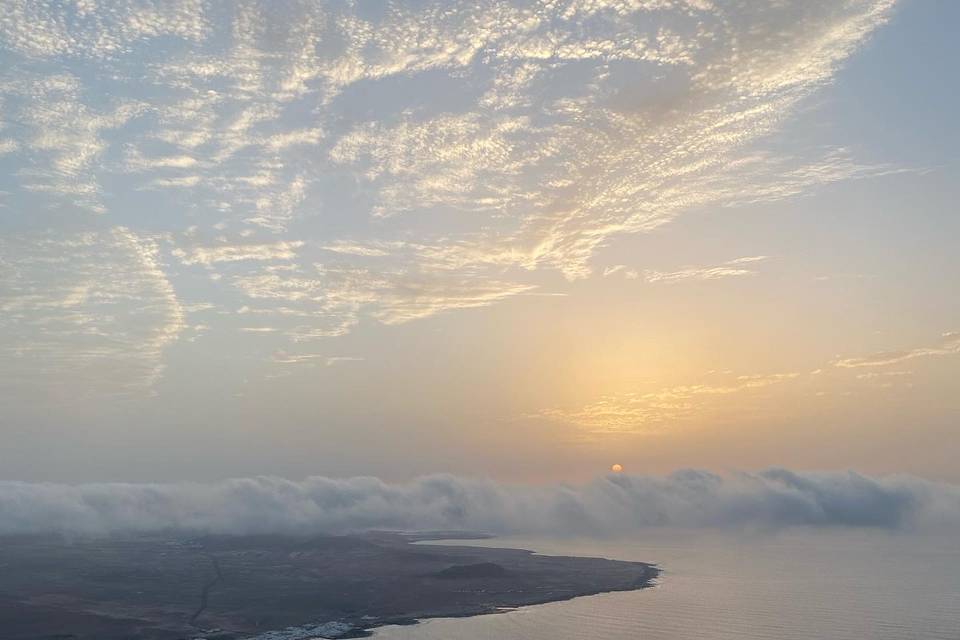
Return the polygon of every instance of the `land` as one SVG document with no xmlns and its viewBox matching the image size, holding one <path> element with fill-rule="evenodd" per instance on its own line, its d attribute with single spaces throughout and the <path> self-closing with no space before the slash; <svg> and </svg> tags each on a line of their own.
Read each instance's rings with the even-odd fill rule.
<svg viewBox="0 0 960 640">
<path fill-rule="evenodd" d="M 414 544 L 452 534 L 416 535 L 378 532 L 360 535 L 307 537 L 253 536 L 192 537 L 151 536 L 69 539 L 58 537 L 8 537 L 0 539 L 0 629 L 5 640 L 241 640 L 296 640 L 320 637 L 360 637 L 379 625 L 415 623 L 417 619 L 477 615 L 598 593 L 648 587 L 659 571 L 651 564 L 603 559 L 536 555 L 526 550 Z"/>
</svg>

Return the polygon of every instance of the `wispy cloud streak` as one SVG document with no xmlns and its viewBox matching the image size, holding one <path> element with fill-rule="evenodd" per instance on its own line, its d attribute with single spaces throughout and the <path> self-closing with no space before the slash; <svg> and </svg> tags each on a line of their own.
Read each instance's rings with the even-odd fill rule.
<svg viewBox="0 0 960 640">
<path fill-rule="evenodd" d="M 669 386 L 643 391 L 630 391 L 605 395 L 576 407 L 554 407 L 541 410 L 531 416 L 550 420 L 573 426 L 585 433 L 594 434 L 654 434 L 667 427 L 675 427 L 685 421 L 703 414 L 725 396 L 737 394 L 741 402 L 747 400 L 746 395 L 774 385 L 810 379 L 824 374 L 824 367 L 808 373 L 792 372 L 765 374 L 734 375 L 731 371 L 710 372 L 700 380 L 686 384 Z M 870 368 L 898 365 L 916 359 L 960 354 L 960 332 L 946 332 L 936 344 L 905 350 L 879 352 L 866 356 L 837 359 L 824 365 L 832 365 L 836 372 L 856 380 L 872 383 L 884 389 L 894 388 L 898 379 L 905 388 L 911 388 L 913 372 L 903 370 L 871 371 Z M 849 370 L 858 370 L 864 368 L 868 371 L 854 375 Z M 817 395 L 825 395 L 826 391 L 819 391 Z"/>
<path fill-rule="evenodd" d="M 185 313 L 161 265 L 157 240 L 139 235 L 122 226 L 110 230 L 55 237 L 49 234 L 11 236 L 0 241 L 0 351 L 3 355 L 2 385 L 36 384 L 50 388 L 54 393 L 70 393 L 82 389 L 114 392 L 149 389 L 164 371 L 163 352 L 186 330 Z"/>
<path fill-rule="evenodd" d="M 700 414 L 725 396 L 747 393 L 798 378 L 799 373 L 776 373 L 764 375 L 738 375 L 708 376 L 705 381 L 690 384 L 670 386 L 649 391 L 626 392 L 606 395 L 577 408 L 553 408 L 540 411 L 534 416 L 575 426 L 587 434 L 652 434 L 666 428 L 676 427 L 680 422 Z"/>
<path fill-rule="evenodd" d="M 909 350 L 889 351 L 875 353 L 867 356 L 840 359 L 833 363 L 836 367 L 846 368 L 876 367 L 897 364 L 918 358 L 960 354 L 960 332 L 949 332 L 942 335 L 941 339 L 935 345 L 917 347 Z"/>
</svg>

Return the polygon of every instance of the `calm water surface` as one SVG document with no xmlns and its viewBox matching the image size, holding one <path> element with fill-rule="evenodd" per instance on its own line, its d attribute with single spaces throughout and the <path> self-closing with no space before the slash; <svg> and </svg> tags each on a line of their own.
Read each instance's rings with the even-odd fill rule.
<svg viewBox="0 0 960 640">
<path fill-rule="evenodd" d="M 606 594 L 515 610 L 504 614 L 461 619 L 434 619 L 413 627 L 385 627 L 374 634 L 377 640 L 558 640 L 586 638 L 664 640 L 913 640 L 960 640 L 960 538 L 869 532 L 799 532 L 742 535 L 657 531 L 629 540 L 614 541 L 507 538 L 471 543 L 480 546 L 505 546 L 532 549 L 540 553 L 593 556 L 654 562 L 664 569 L 656 587 L 642 591 Z"/>
</svg>

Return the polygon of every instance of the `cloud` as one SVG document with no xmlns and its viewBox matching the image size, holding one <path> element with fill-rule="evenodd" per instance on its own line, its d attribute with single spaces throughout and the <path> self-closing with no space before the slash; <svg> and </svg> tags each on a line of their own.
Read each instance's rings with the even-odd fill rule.
<svg viewBox="0 0 960 640">
<path fill-rule="evenodd" d="M 173 178 L 157 178 L 152 180 L 142 187 L 145 190 L 171 188 L 176 188 L 193 187 L 199 184 L 201 179 L 200 176 L 192 175 Z"/>
<path fill-rule="evenodd" d="M 324 250 L 336 253 L 368 257 L 381 257 L 390 255 L 388 250 L 375 245 L 371 245 L 347 242 L 337 242 L 323 247 Z"/>
<path fill-rule="evenodd" d="M 33 384 L 62 393 L 80 393 L 96 389 L 112 393 L 149 389 L 164 371 L 163 352 L 186 330 L 185 313 L 161 265 L 158 242 L 121 226 L 107 230 L 74 234 L 12 234 L 0 240 L 0 255 L 9 265 L 0 264 L 0 353 L 4 362 L 0 385 L 16 387 Z"/>
<path fill-rule="evenodd" d="M 35 2 L 31 0 L 13 0 L 5 4 L 4 16 L 0 23 L 0 37 L 5 46 L 30 59 L 40 59 L 63 56 L 99 59 L 111 58 L 138 42 L 165 36 L 200 41 L 206 33 L 208 26 L 203 9 L 203 3 L 193 0 L 172 0 L 161 3 L 121 2 L 116 13 L 108 16 L 97 16 L 95 3 L 76 3 L 75 20 L 64 20 L 62 7 L 54 2 Z"/>
<path fill-rule="evenodd" d="M 837 68 L 889 14 L 891 0 L 846 0 L 833 3 L 765 2 L 742 5 L 599 2 L 526 6 L 508 1 L 392 3 L 374 17 L 349 5 L 291 2 L 280 12 L 264 1 L 223 8 L 200 0 L 154 4 L 125 0 L 104 11 L 92 5 L 74 11 L 56 2 L 13 1 L 0 24 L 0 46 L 8 57 L 14 80 L 4 88 L 26 100 L 12 105 L 19 122 L 34 113 L 51 116 L 35 125 L 37 135 L 83 136 L 76 144 L 62 145 L 53 163 L 75 163 L 76 184 L 99 194 L 101 177 L 91 162 L 115 148 L 125 159 L 114 170 L 148 173 L 187 167 L 201 172 L 185 183 L 169 176 L 144 175 L 145 184 L 174 191 L 202 189 L 204 203 L 229 205 L 230 216 L 281 234 L 303 213 L 310 185 L 337 173 L 362 184 L 371 214 L 390 217 L 434 207 L 476 214 L 475 254 L 512 252 L 521 262 L 561 269 L 572 278 L 586 274 L 590 255 L 611 235 L 650 230 L 696 204 L 775 200 L 820 184 L 876 172 L 853 162 L 843 150 L 829 150 L 807 160 L 764 155 L 751 145 L 779 128 L 801 99 L 829 81 Z M 106 135 L 136 114 L 139 130 L 123 136 Z M 131 97 L 104 105 L 98 82 L 109 82 L 112 94 Z M 64 73 L 35 73 L 37 60 Z M 146 90 L 158 97 L 147 104 L 134 99 Z M 164 43 L 163 57 L 153 55 L 157 40 Z M 361 105 L 352 91 L 366 92 Z M 158 140 L 168 147 L 157 155 Z"/>
<path fill-rule="evenodd" d="M 319 364 L 330 366 L 344 362 L 357 362 L 365 360 L 359 357 L 345 356 L 331 356 L 311 353 L 303 354 L 290 353 L 286 351 L 279 351 L 273 355 L 273 362 L 280 364 L 303 365 L 313 366 Z"/>
<path fill-rule="evenodd" d="M 952 355 L 960 353 L 960 332 L 949 332 L 943 334 L 939 342 L 933 345 L 906 350 L 880 352 L 862 357 L 846 358 L 835 361 L 833 366 L 845 368 L 878 367 L 901 363 L 909 360 L 934 356 Z"/>
<path fill-rule="evenodd" d="M 188 169 L 197 166 L 197 161 L 194 157 L 184 154 L 158 156 L 154 157 L 146 157 L 136 151 L 130 151 L 126 160 L 126 166 L 130 171 L 141 172 L 151 171 L 157 169 Z"/>
<path fill-rule="evenodd" d="M 803 379 L 809 382 L 824 375 L 825 368 L 817 368 L 806 374 L 794 372 L 763 374 L 733 375 L 731 371 L 709 371 L 703 380 L 646 391 L 631 391 L 606 394 L 578 407 L 554 407 L 543 409 L 527 416 L 547 419 L 576 427 L 584 434 L 654 434 L 667 425 L 676 425 L 716 407 L 717 400 L 727 395 L 747 393 L 773 385 Z M 913 388 L 912 371 L 901 370 L 853 372 L 862 368 L 883 367 L 919 358 L 960 354 L 960 332 L 943 333 L 937 344 L 906 350 L 881 352 L 863 357 L 837 359 L 831 363 L 836 374 L 882 389 L 898 387 Z M 764 257 L 751 257 L 731 261 L 725 264 L 742 264 L 757 261 Z M 623 271 L 625 267 L 619 265 L 605 270 L 607 276 Z M 822 388 L 814 392 L 818 397 L 828 393 Z M 821 381 L 820 386 L 831 383 Z"/>
<path fill-rule="evenodd" d="M 872 371 L 856 375 L 856 379 L 871 380 L 880 378 L 899 377 L 908 377 L 913 375 L 913 372 L 909 371 L 893 371 L 875 372 Z"/>
<path fill-rule="evenodd" d="M 900 529 L 960 526 L 960 488 L 903 475 L 872 477 L 850 472 L 798 472 L 773 468 L 759 473 L 739 473 L 723 477 L 702 471 L 680 471 L 665 477 L 612 475 L 581 485 L 523 486 L 445 475 L 426 476 L 404 484 L 390 484 L 371 477 L 336 479 L 316 476 L 297 482 L 271 477 L 238 479 L 212 484 L 69 484 L 0 482 L 0 534 L 28 534 L 51 532 L 94 534 L 155 531 L 207 532 L 228 534 L 341 532 L 369 529 L 432 529 L 563 535 L 629 535 L 650 527 L 870 527 Z"/>
<path fill-rule="evenodd" d="M 65 4 L 52 0 L 10 0 L 0 18 L 2 159 L 16 180 L 3 205 L 18 222 L 58 229 L 93 228 L 91 212 L 145 238 L 162 224 L 181 263 L 208 267 L 210 299 L 222 306 L 239 292 L 260 313 L 301 318 L 283 333 L 295 342 L 346 334 L 366 319 L 393 325 L 456 309 L 485 307 L 534 290 L 532 271 L 554 270 L 573 280 L 590 275 L 597 252 L 615 236 L 651 232 L 697 206 L 725 207 L 793 197 L 829 183 L 890 173 L 894 167 L 864 165 L 845 148 L 772 150 L 767 142 L 889 16 L 893 0 L 775 1 L 749 3 L 625 2 L 518 3 L 505 0 L 393 2 L 372 13 L 353 3 L 257 2 L 222 5 L 201 0 Z M 736 262 L 674 271 L 629 271 L 657 283 L 752 274 L 749 263 Z M 316 272 L 308 248 L 335 254 L 339 260 Z M 124 341 L 134 328 L 104 321 L 98 327 Z M 78 219 L 66 225 L 59 209 L 70 209 Z M 263 263 L 282 262 L 293 268 L 266 270 Z M 199 247 L 197 238 L 213 238 L 218 243 Z M 38 343 L 39 328 L 22 340 Z"/>
<path fill-rule="evenodd" d="M 641 272 L 621 264 L 605 268 L 602 273 L 603 277 L 608 277 L 619 274 L 628 279 L 642 279 L 649 283 L 662 282 L 671 283 L 689 280 L 714 280 L 732 277 L 755 275 L 758 271 L 743 265 L 748 265 L 770 259 L 770 256 L 759 255 L 742 257 L 727 261 L 718 265 L 704 266 L 688 266 L 678 270 L 666 272 L 653 270 L 645 270 Z"/>
<path fill-rule="evenodd" d="M 705 267 L 688 267 L 672 272 L 664 272 L 649 270 L 643 271 L 643 278 L 648 282 L 675 282 L 687 280 L 714 280 L 724 278 L 753 275 L 757 273 L 755 270 L 742 266 L 768 259 L 768 256 L 750 256 L 731 260 L 720 265 Z M 627 272 L 628 278 L 631 272 Z"/>
<path fill-rule="evenodd" d="M 301 241 L 291 241 L 266 244 L 227 245 L 210 247 L 196 247 L 189 249 L 176 248 L 171 253 L 175 256 L 185 265 L 210 265 L 223 262 L 291 260 L 297 256 L 297 250 L 305 244 Z"/>
<path fill-rule="evenodd" d="M 535 289 L 529 285 L 489 279 L 479 280 L 440 270 L 428 272 L 377 269 L 338 263 L 322 264 L 318 263 L 306 272 L 291 273 L 266 270 L 250 275 L 239 275 L 233 279 L 234 286 L 253 301 L 273 303 L 282 302 L 282 309 L 300 308 L 300 315 L 314 318 L 314 324 L 297 326 L 290 334 L 297 341 L 342 335 L 359 322 L 362 314 L 386 324 L 398 324 L 435 315 L 449 310 L 484 307 Z"/>
<path fill-rule="evenodd" d="M 66 72 L 25 78 L 0 85 L 0 91 L 8 100 L 9 110 L 23 132 L 18 149 L 11 150 L 19 183 L 24 192 L 50 196 L 54 207 L 76 206 L 96 214 L 106 213 L 100 182 L 104 161 L 111 147 L 106 136 L 112 134 L 143 113 L 145 106 L 133 98 L 113 100 L 94 106 L 83 100 L 83 86 L 78 78 Z"/>
<path fill-rule="evenodd" d="M 775 373 L 777 374 L 724 376 L 728 379 L 719 380 L 714 376 L 702 383 L 671 386 L 645 392 L 630 392 L 605 395 L 596 400 L 576 408 L 553 408 L 540 411 L 533 416 L 547 419 L 575 426 L 584 433 L 607 434 L 655 433 L 666 425 L 673 425 L 702 413 L 724 396 L 752 391 L 798 378 L 799 373 Z"/>
</svg>

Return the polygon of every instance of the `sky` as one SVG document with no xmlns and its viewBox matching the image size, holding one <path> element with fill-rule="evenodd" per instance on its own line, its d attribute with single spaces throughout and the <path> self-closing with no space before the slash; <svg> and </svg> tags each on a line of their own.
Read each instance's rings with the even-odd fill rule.
<svg viewBox="0 0 960 640">
<path fill-rule="evenodd" d="M 960 335 L 958 177 L 957 3 L 931 0 L 757 1 L 666 0 L 257 2 L 8 0 L 0 27 L 0 479 L 59 483 L 209 481 L 252 476 L 373 476 L 396 482 L 435 472 L 516 482 L 580 482 L 621 463 L 629 473 L 663 474 L 675 469 L 828 469 L 960 481 Z"/>
</svg>

